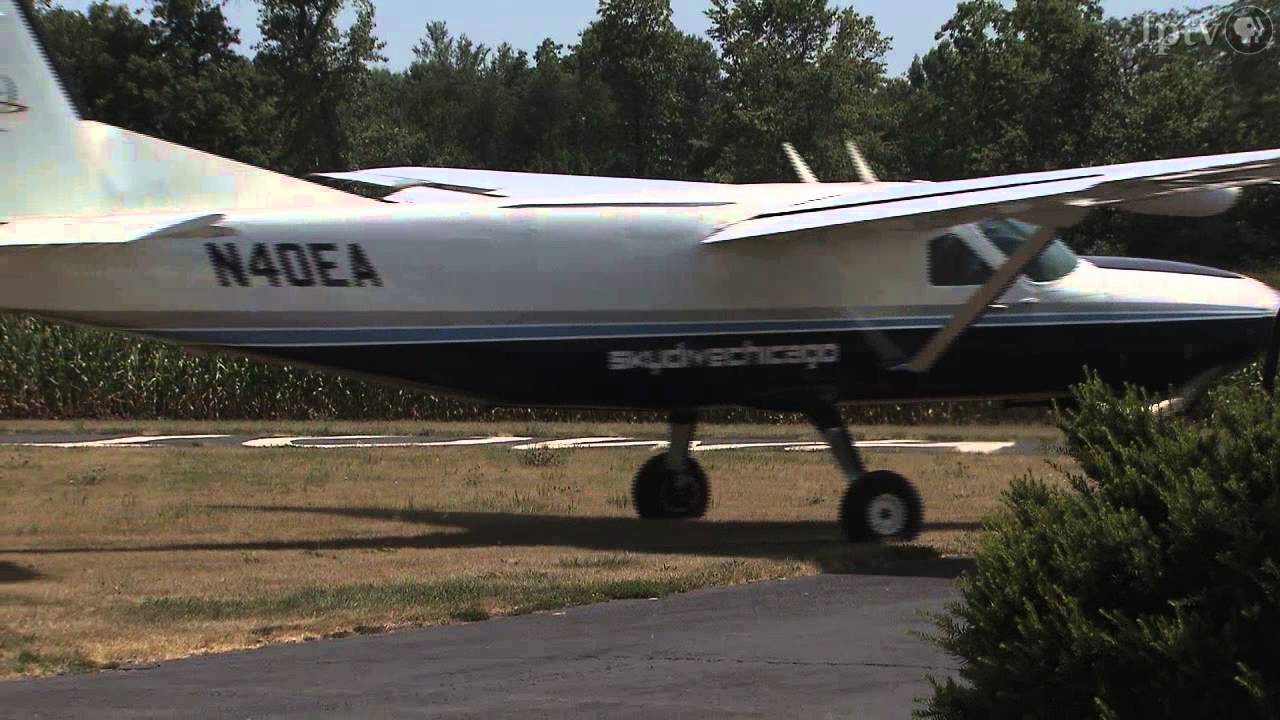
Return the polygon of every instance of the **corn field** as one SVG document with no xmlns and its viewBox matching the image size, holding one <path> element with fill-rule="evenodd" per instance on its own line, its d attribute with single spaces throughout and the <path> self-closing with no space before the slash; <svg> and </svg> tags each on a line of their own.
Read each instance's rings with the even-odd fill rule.
<svg viewBox="0 0 1280 720">
<path fill-rule="evenodd" d="M 550 421 L 617 420 L 658 421 L 664 418 L 658 413 L 494 408 L 372 382 L 217 353 L 192 353 L 175 346 L 124 334 L 84 328 L 24 316 L 0 315 L 0 417 L 11 419 L 89 419 L 108 418 L 214 420 L 234 419 L 291 420 L 531 420 Z M 856 422 L 917 423 L 985 422 L 1005 418 L 1005 413 L 994 403 L 946 403 L 918 406 L 872 406 L 848 410 L 849 419 Z M 786 415 L 745 410 L 725 410 L 708 413 L 706 420 L 724 422 L 787 422 L 797 419 Z"/>
</svg>

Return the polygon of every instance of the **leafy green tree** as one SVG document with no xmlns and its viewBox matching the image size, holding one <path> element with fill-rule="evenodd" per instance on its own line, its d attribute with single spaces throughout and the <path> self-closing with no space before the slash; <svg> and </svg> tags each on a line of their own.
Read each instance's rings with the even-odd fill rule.
<svg viewBox="0 0 1280 720">
<path fill-rule="evenodd" d="M 347 129 L 348 145 L 348 165 L 353 168 L 367 168 L 412 165 L 420 163 L 413 151 L 417 121 L 411 116 L 405 100 L 409 87 L 408 76 L 402 72 L 394 72 L 385 68 L 372 68 L 363 80 L 363 91 L 342 105 L 340 123 Z"/>
<path fill-rule="evenodd" d="M 425 36 L 414 49 L 415 60 L 408 69 L 408 87 L 410 94 L 407 103 L 416 122 L 415 154 L 424 164 L 456 167 L 481 166 L 483 151 L 469 123 L 474 119 L 478 119 L 491 52 L 487 47 L 473 43 L 466 35 L 453 37 L 444 21 L 435 21 L 427 25 Z"/>
<path fill-rule="evenodd" d="M 669 177 L 698 176 L 698 163 L 705 165 L 706 140 L 712 115 L 712 90 L 718 70 L 711 44 L 673 31 L 667 8 L 665 41 L 672 47 L 656 69 L 636 64 L 630 53 L 641 46 L 614 47 L 603 41 L 613 29 L 602 19 L 584 31 L 581 42 L 569 51 L 547 39 L 532 57 L 505 45 L 493 50 L 462 36 L 454 36 L 443 22 L 429 23 L 408 72 L 404 107 L 408 108 L 411 155 L 425 164 L 586 174 L 659 175 Z M 655 103 L 637 101 L 650 96 L 659 81 L 664 87 Z M 638 71 L 638 82 L 627 80 L 630 69 Z M 624 22 L 616 12 L 609 22 Z"/>
<path fill-rule="evenodd" d="M 495 50 L 474 43 L 465 35 L 454 37 L 443 22 L 434 22 L 427 25 L 426 35 L 415 49 L 415 60 L 408 70 L 408 105 L 417 121 L 416 154 L 429 164 L 514 170 L 526 166 L 530 148 L 521 129 L 526 119 L 523 106 L 534 74 L 527 54 L 504 43 Z"/>
<path fill-rule="evenodd" d="M 175 61 L 183 60 L 186 69 L 193 73 L 200 73 L 206 66 L 229 63 L 237 58 L 234 46 L 239 44 L 239 31 L 229 26 L 222 10 L 225 0 L 155 0 L 151 9 L 151 27 L 156 36 L 155 40 L 160 52 L 173 56 Z"/>
<path fill-rule="evenodd" d="M 275 139 L 280 149 L 275 165 L 297 174 L 326 169 L 346 168 L 352 148 L 349 133 L 343 122 L 343 107 L 364 93 L 370 64 L 387 59 L 380 53 L 385 44 L 374 36 L 375 10 L 371 0 L 351 0 L 356 18 L 347 30 L 338 29 L 337 19 L 347 0 L 259 0 L 259 28 L 263 37 L 257 48 L 256 62 L 272 82 L 276 100 Z"/>
<path fill-rule="evenodd" d="M 719 107 L 721 90 L 720 59 L 714 45 L 705 39 L 682 33 L 678 36 L 676 44 L 677 69 L 675 89 L 677 100 L 675 114 L 670 118 L 671 130 L 672 177 L 697 180 L 704 179 L 717 159 L 714 135 Z"/>
<path fill-rule="evenodd" d="M 262 78 L 251 62 L 235 50 L 240 43 L 239 31 L 229 26 L 222 10 L 225 0 L 155 0 L 151 9 L 150 27 L 158 60 L 154 85 L 147 88 L 146 95 L 161 112 L 160 134 L 167 139 L 221 155 L 257 164 L 265 164 L 269 158 L 261 131 L 267 118 L 268 96 Z"/>
<path fill-rule="evenodd" d="M 724 93 L 719 119 L 718 158 L 712 173 L 720 179 L 749 182 L 787 180 L 792 176 L 779 145 L 791 140 L 804 152 L 817 171 L 826 177 L 851 174 L 843 148 L 845 138 L 861 140 L 875 158 L 881 124 L 884 83 L 884 56 L 891 45 L 877 30 L 874 21 L 849 9 L 835 9 L 825 0 L 714 0 L 708 14 L 712 24 L 709 34 L 720 46 Z"/>
<path fill-rule="evenodd" d="M 609 129 L 616 126 L 617 109 L 606 84 L 598 77 L 579 72 L 579 56 L 566 52 L 564 47 L 547 38 L 535 53 L 521 113 L 522 121 L 515 126 L 515 145 L 526 149 L 525 169 L 544 172 L 564 172 L 574 174 L 597 174 L 620 161 L 621 154 L 616 147 L 609 147 Z"/>
<path fill-rule="evenodd" d="M 908 74 L 911 91 L 907 98 L 902 130 L 904 154 L 917 176 L 936 180 L 1012 172 L 1044 170 L 1106 162 L 1114 159 L 1121 85 L 1118 52 L 1105 24 L 1098 0 L 1019 0 L 1009 9 L 997 0 L 966 0 L 941 30 L 939 46 L 914 61 Z"/>
<path fill-rule="evenodd" d="M 96 1 L 83 13 L 56 7 L 42 13 L 40 17 L 50 51 L 65 72 L 69 91 L 79 100 L 88 118 L 151 135 L 164 136 L 161 117 L 171 109 L 147 96 L 149 90 L 160 87 L 160 80 L 167 75 L 159 61 L 159 52 L 153 30 L 125 5 Z"/>
<path fill-rule="evenodd" d="M 260 131 L 265 101 L 263 89 L 251 63 L 235 52 L 239 33 L 228 25 L 221 9 L 222 3 L 214 0 L 155 0 L 149 24 L 125 6 L 102 2 L 91 5 L 84 14 L 56 8 L 42 10 L 39 16 L 53 55 L 57 58 L 73 95 L 81 101 L 89 118 L 233 158 L 260 163 L 266 160 Z"/>
<path fill-rule="evenodd" d="M 1120 161 L 1209 154 L 1275 147 L 1280 141 L 1280 90 L 1280 50 L 1274 46 L 1252 56 L 1230 51 L 1222 34 L 1226 17 L 1237 5 L 1225 4 L 1112 20 L 1108 28 L 1121 55 L 1122 96 L 1117 104 L 1120 125 L 1115 133 Z M 1280 236 L 1280 197 L 1271 190 L 1247 191 L 1236 209 L 1217 217 L 1189 220 L 1101 212 L 1071 232 L 1073 243 L 1085 250 L 1183 259 L 1248 270 L 1262 263 L 1273 263 L 1280 251 L 1274 239 Z M 1280 2 L 1269 0 L 1266 4 L 1273 17 L 1280 18 Z M 1211 42 L 1204 29 L 1217 33 Z"/>
<path fill-rule="evenodd" d="M 592 63 L 610 88 L 618 105 L 629 148 L 629 173 L 642 177 L 656 171 L 667 170 L 673 163 L 670 155 L 672 139 L 671 119 L 676 101 L 676 73 L 673 66 L 677 59 L 676 46 L 679 34 L 672 21 L 672 11 L 668 0 L 601 0 L 598 20 L 585 33 L 578 53 L 582 64 Z"/>
</svg>

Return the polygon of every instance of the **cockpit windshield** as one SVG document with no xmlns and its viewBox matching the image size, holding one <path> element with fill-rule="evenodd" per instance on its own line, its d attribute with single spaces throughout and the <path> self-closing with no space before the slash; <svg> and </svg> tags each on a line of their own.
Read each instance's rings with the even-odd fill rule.
<svg viewBox="0 0 1280 720">
<path fill-rule="evenodd" d="M 1059 239 L 1054 239 L 1024 271 L 1025 275 L 1034 282 L 1049 282 L 1057 280 L 1072 272 L 1078 265 L 1078 258 L 1068 246 Z M 1032 236 L 1038 227 L 1031 224 L 1012 219 L 1000 219 L 977 224 L 982 233 L 1007 256 L 1011 255 L 1020 245 Z"/>
</svg>

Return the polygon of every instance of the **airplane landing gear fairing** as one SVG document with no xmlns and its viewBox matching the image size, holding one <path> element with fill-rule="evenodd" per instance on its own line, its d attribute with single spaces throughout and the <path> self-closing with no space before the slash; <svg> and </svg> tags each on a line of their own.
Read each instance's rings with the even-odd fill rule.
<svg viewBox="0 0 1280 720">
<path fill-rule="evenodd" d="M 923 504 L 914 486 L 903 477 L 890 471 L 867 472 L 852 437 L 837 409 L 831 408 L 810 414 L 811 419 L 830 446 L 837 462 L 849 481 L 841 505 L 839 522 L 846 538 L 852 542 L 878 542 L 892 540 L 911 540 L 917 536 L 923 524 L 924 511 Z"/>
<path fill-rule="evenodd" d="M 671 441 L 667 452 L 652 458 L 642 466 L 633 483 L 632 494 L 633 505 L 641 518 L 669 518 L 686 519 L 702 517 L 706 512 L 710 498 L 709 481 L 699 463 L 691 457 L 690 450 L 696 417 L 687 413 L 674 413 L 671 420 Z"/>
</svg>

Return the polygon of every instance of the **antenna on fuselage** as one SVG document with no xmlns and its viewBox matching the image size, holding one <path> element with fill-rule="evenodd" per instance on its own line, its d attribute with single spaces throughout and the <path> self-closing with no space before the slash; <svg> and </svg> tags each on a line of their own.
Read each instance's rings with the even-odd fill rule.
<svg viewBox="0 0 1280 720">
<path fill-rule="evenodd" d="M 799 180 L 803 183 L 818 183 L 820 182 L 807 163 L 790 142 L 784 142 L 782 146 L 784 152 Z"/>
</svg>

